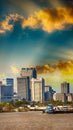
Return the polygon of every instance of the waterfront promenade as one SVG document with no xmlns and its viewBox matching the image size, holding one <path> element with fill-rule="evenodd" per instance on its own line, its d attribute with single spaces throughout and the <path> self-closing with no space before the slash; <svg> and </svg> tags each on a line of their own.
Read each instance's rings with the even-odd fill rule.
<svg viewBox="0 0 73 130">
<path fill-rule="evenodd" d="M 0 130 L 73 130 L 73 115 L 72 113 L 68 114 L 42 114 L 42 112 L 38 111 L 32 111 L 27 112 L 21 112 L 5 113 L 0 113 Z"/>
</svg>

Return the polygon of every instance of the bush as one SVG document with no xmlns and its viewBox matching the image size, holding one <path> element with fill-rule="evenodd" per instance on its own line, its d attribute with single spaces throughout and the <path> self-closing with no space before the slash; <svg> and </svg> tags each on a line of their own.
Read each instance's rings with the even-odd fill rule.
<svg viewBox="0 0 73 130">
<path fill-rule="evenodd" d="M 6 112 L 12 112 L 14 108 L 11 104 L 7 103 L 3 108 L 3 111 Z"/>
<path fill-rule="evenodd" d="M 0 104 L 0 112 L 3 112 L 3 106 L 4 105 Z"/>
</svg>

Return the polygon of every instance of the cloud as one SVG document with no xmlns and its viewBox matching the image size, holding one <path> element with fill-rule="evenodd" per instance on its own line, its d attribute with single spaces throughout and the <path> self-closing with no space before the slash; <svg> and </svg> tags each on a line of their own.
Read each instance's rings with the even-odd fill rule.
<svg viewBox="0 0 73 130">
<path fill-rule="evenodd" d="M 72 61 L 62 62 L 64 61 L 59 61 L 58 63 L 52 66 L 48 64 L 43 66 L 36 66 L 36 71 L 37 69 L 38 74 L 48 73 L 52 73 L 52 74 L 57 71 L 62 72 L 60 73 L 64 76 L 69 75 L 73 75 L 73 62 Z"/>
<path fill-rule="evenodd" d="M 19 73 L 19 71 L 16 66 L 11 65 L 10 67 L 13 74 L 15 75 Z"/>
<path fill-rule="evenodd" d="M 60 61 L 56 64 L 52 65 L 52 66 L 47 64 L 45 68 L 45 64 L 44 66 L 36 66 L 37 74 L 38 72 L 38 77 L 44 77 L 46 85 L 47 84 L 52 85 L 57 88 L 58 87 L 59 87 L 62 82 L 66 81 L 72 84 L 73 86 L 73 62 L 72 61 L 68 61 L 64 62 L 62 61 Z M 51 69 L 52 67 L 52 71 Z"/>
<path fill-rule="evenodd" d="M 50 72 L 50 73 L 55 71 L 55 68 L 47 64 L 43 66 L 36 66 L 36 69 L 39 75 L 41 73 L 46 73 Z"/>
<path fill-rule="evenodd" d="M 56 69 L 57 67 L 61 72 L 62 74 L 66 76 L 67 75 L 73 75 L 73 62 L 71 61 L 69 61 L 65 62 L 61 61 L 56 65 Z"/>
<path fill-rule="evenodd" d="M 6 15 L 6 19 L 2 21 L 0 21 L 0 33 L 5 33 L 7 31 L 12 31 L 14 26 L 14 24 L 15 22 L 20 20 L 21 22 L 24 18 L 24 17 L 18 14 L 11 14 L 7 16 Z"/>
<path fill-rule="evenodd" d="M 41 28 L 42 30 L 47 32 L 50 33 L 56 30 L 64 30 L 65 29 L 67 24 L 72 24 L 73 26 L 73 17 L 72 12 L 73 14 L 73 9 L 71 8 L 57 8 L 53 9 L 55 8 L 48 9 L 50 8 L 45 8 L 47 9 L 41 10 L 39 11 L 34 13 L 34 15 L 33 15 L 26 20 L 26 23 L 32 23 L 30 24 L 26 24 L 27 27 L 36 28 Z M 23 27 L 25 27 L 25 20 L 23 23 Z M 35 22 L 34 24 L 33 20 L 34 18 Z"/>
<path fill-rule="evenodd" d="M 5 78 L 6 76 L 4 74 L 0 74 L 0 78 Z"/>
<path fill-rule="evenodd" d="M 39 28 L 39 22 L 34 16 L 32 17 L 32 16 L 22 22 L 22 27 L 24 28 L 29 27 L 35 29 Z"/>
<path fill-rule="evenodd" d="M 51 33 L 56 30 L 63 30 L 68 29 L 69 26 L 67 25 L 73 25 L 73 8 L 44 8 L 46 9 L 42 9 L 34 13 L 26 19 L 25 17 L 18 14 L 10 14 L 10 15 L 6 17 L 6 19 L 0 22 L 0 32 L 12 31 L 13 27 L 14 27 L 14 23 L 17 21 L 20 21 L 23 29 L 25 29 L 27 27 L 34 29 L 40 28 L 41 29 L 44 31 L 49 32 L 47 33 Z"/>
<path fill-rule="evenodd" d="M 6 32 L 4 30 L 0 30 L 0 34 L 2 34 Z"/>
</svg>

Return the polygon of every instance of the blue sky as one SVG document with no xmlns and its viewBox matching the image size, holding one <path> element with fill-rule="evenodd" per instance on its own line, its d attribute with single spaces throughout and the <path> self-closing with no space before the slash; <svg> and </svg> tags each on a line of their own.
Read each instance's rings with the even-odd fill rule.
<svg viewBox="0 0 73 130">
<path fill-rule="evenodd" d="M 55 70 L 55 76 L 57 71 L 57 66 L 55 69 L 54 66 L 55 65 L 59 64 L 59 60 L 60 61 L 68 63 L 68 62 L 72 64 L 72 65 L 68 64 L 66 72 L 70 70 L 69 68 L 71 67 L 71 72 L 72 72 L 73 68 L 73 18 L 73 4 L 72 0 L 54 0 L 53 2 L 50 0 L 4 0 L 0 0 L 0 46 L 1 44 L 0 51 L 0 78 L 11 76 L 15 77 L 15 76 L 19 75 L 19 70 L 20 72 L 21 67 L 34 66 L 45 66 L 46 64 L 51 67 L 52 65 Z M 66 80 L 71 82 L 72 85 L 72 78 L 69 80 L 69 78 L 65 76 L 60 82 L 64 81 L 66 77 Z M 48 84 L 54 85 L 54 79 L 53 80 L 52 78 L 53 82 L 52 84 L 48 79 Z M 48 76 L 54 72 L 50 72 L 48 68 L 48 73 L 47 71 Z M 72 73 L 70 73 L 68 74 L 72 77 Z M 43 69 L 41 73 L 42 74 L 44 74 Z M 58 66 L 58 70 L 61 71 L 59 67 Z M 55 80 L 57 86 L 57 79 L 56 81 Z"/>
</svg>

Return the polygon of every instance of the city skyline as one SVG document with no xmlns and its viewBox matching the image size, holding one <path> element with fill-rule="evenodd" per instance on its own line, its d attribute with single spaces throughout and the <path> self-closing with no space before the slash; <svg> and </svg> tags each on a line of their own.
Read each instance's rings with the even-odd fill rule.
<svg viewBox="0 0 73 130">
<path fill-rule="evenodd" d="M 20 69 L 23 67 L 33 66 L 37 69 L 38 75 L 38 77 L 42 77 L 45 78 L 46 85 L 47 84 L 54 86 L 55 90 L 59 90 L 59 89 L 61 82 L 65 81 L 70 82 L 71 86 L 71 91 L 73 91 L 73 1 L 71 0 L 53 0 L 53 2 L 50 0 L 1 0 L 0 3 L 0 46 L 1 44 L 0 51 L 0 79 L 2 79 L 7 77 L 11 77 L 15 78 L 20 75 Z"/>
<path fill-rule="evenodd" d="M 28 78 L 29 77 L 29 79 L 32 79 L 33 80 L 33 77 L 35 80 L 37 80 L 37 81 L 41 79 L 44 79 L 44 88 L 45 86 L 50 86 L 50 87 L 53 87 L 54 90 L 55 90 L 55 92 L 60 93 L 62 91 L 62 88 L 61 88 L 63 84 L 64 86 L 67 87 L 67 86 L 64 85 L 68 85 L 68 91 L 69 91 L 69 93 L 72 93 L 73 92 L 73 90 L 72 90 L 72 86 L 71 86 L 70 82 L 67 82 L 67 81 L 60 81 L 60 83 L 59 83 L 59 87 L 58 84 L 56 84 L 57 86 L 53 86 L 50 84 L 50 81 L 48 85 L 48 81 L 45 80 L 45 77 L 41 77 L 41 75 L 39 76 L 37 75 L 37 72 L 36 69 L 31 67 L 30 68 L 21 68 L 21 71 L 20 71 L 20 76 L 17 77 L 15 79 L 10 77 L 8 78 L 7 77 L 5 79 L 0 79 L 0 84 L 4 85 L 13 84 L 14 87 L 14 92 L 17 92 L 17 84 L 18 84 L 18 82 L 17 79 L 23 79 L 27 77 Z M 53 81 L 54 84 L 56 83 Z M 13 81 L 15 82 L 13 83 Z M 47 78 L 46 79 L 48 80 Z M 58 86 L 58 89 L 57 86 Z M 41 67 L 41 66 L 40 66 Z M 36 76 L 37 75 L 37 76 Z M 44 75 L 43 75 L 44 76 Z M 36 76 L 36 77 L 35 76 Z M 41 77 L 41 78 L 40 78 Z M 45 81 L 46 81 L 46 82 Z"/>
</svg>

